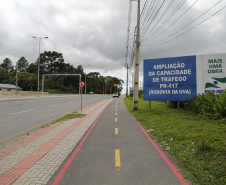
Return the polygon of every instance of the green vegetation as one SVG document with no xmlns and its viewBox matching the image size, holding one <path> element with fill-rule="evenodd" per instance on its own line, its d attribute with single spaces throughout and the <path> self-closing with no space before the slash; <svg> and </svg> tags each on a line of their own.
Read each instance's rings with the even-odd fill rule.
<svg viewBox="0 0 226 185">
<path fill-rule="evenodd" d="M 63 91 L 58 89 L 57 89 L 45 89 L 46 92 L 49 92 L 49 94 L 68 94 Z"/>
<path fill-rule="evenodd" d="M 74 94 L 79 92 L 79 77 L 71 75 L 67 76 L 66 74 L 81 74 L 81 80 L 85 81 L 85 75 L 86 77 L 87 93 L 92 91 L 96 94 L 110 94 L 110 89 L 112 86 L 112 93 L 118 88 L 113 86 L 115 84 L 119 84 L 119 91 L 121 91 L 123 81 L 115 77 L 108 76 L 106 77 L 102 76 L 99 72 L 91 72 L 86 75 L 81 64 L 77 68 L 70 64 L 64 62 L 63 54 L 52 51 L 46 51 L 40 54 L 40 82 L 39 87 L 42 88 L 42 78 L 41 80 L 43 74 L 55 74 L 54 76 L 45 76 L 44 91 L 55 94 L 58 93 L 74 93 Z M 22 88 L 24 92 L 25 91 L 37 91 L 37 80 L 38 78 L 37 73 L 39 57 L 34 63 L 30 63 L 22 56 L 17 62 L 15 66 L 13 66 L 12 61 L 8 58 L 4 59 L 2 63 L 0 63 L 0 83 L 7 84 L 11 84 L 16 85 L 16 73 L 18 73 L 18 86 Z M 56 74 L 64 74 L 66 75 L 57 76 Z"/>
<path fill-rule="evenodd" d="M 62 121 L 70 119 L 80 118 L 84 118 L 82 117 L 86 116 L 86 114 L 82 114 L 72 113 L 73 114 L 69 114 L 57 120 L 52 123 L 50 124 L 52 124 Z"/>
<path fill-rule="evenodd" d="M 183 176 L 193 183 L 203 185 L 222 185 L 226 184 L 226 125 L 220 120 L 213 120 L 208 117 L 200 116 L 188 110 L 182 109 L 179 112 L 175 109 L 166 106 L 165 102 L 152 102 L 152 109 L 150 110 L 148 101 L 143 101 L 142 97 L 139 98 L 139 110 L 135 111 L 132 109 L 133 103 L 133 97 L 129 97 L 124 100 L 126 105 L 133 116 L 143 125 L 146 130 L 152 130 L 149 134 L 151 138 L 157 142 L 161 148 L 170 154 L 173 158 L 177 160 L 179 168 L 181 169 Z"/>
<path fill-rule="evenodd" d="M 86 114 L 78 114 L 75 112 L 71 114 L 69 114 L 55 121 L 48 125 L 43 126 L 42 128 L 44 128 L 52 124 L 53 124 L 63 121 L 71 119 L 80 118 L 82 118 L 86 116 Z"/>
<path fill-rule="evenodd" d="M 212 119 L 221 119 L 226 118 L 226 91 L 216 95 L 212 92 L 209 92 L 205 94 L 200 94 L 196 97 L 193 98 L 193 101 L 187 102 L 186 101 L 185 108 L 187 108 L 193 110 L 193 112 L 200 114 L 200 115 L 208 117 Z"/>
<path fill-rule="evenodd" d="M 195 113 L 200 115 L 201 116 L 208 117 L 215 120 L 220 120 L 225 123 L 226 123 L 226 91 L 224 91 L 219 94 L 215 95 L 214 92 L 209 92 L 205 94 L 200 94 L 195 97 L 194 96 L 192 101 L 180 102 L 180 107 L 187 109 L 185 110 L 190 110 Z M 167 102 L 167 104 L 171 107 L 175 108 L 177 106 L 177 102 Z"/>
</svg>

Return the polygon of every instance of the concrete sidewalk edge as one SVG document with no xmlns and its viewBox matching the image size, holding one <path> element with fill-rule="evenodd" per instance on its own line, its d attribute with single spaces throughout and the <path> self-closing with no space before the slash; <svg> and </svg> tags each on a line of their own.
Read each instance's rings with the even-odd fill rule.
<svg viewBox="0 0 226 185">
<path fill-rule="evenodd" d="M 16 154 L 16 152 L 10 154 L 12 159 L 11 160 L 9 156 L 4 158 L 0 162 L 0 166 L 6 166 L 13 161 L 11 168 L 3 170 L 6 172 L 1 173 L 0 178 L 0 183 L 3 184 L 46 184 L 51 177 L 53 173 L 57 170 L 59 166 L 66 157 L 77 144 L 85 134 L 89 128 L 90 128 L 106 106 L 113 100 L 107 99 L 94 104 L 86 108 L 86 110 L 90 109 L 89 115 L 85 118 L 77 119 L 74 123 L 72 119 L 72 125 L 66 126 L 65 132 L 59 133 L 54 138 L 49 141 L 39 148 L 32 150 L 30 154 L 26 155 L 24 159 L 18 159 L 18 163 L 13 162 Z M 45 138 L 49 136 L 49 134 L 45 134 Z M 23 147 L 19 150 L 23 153 Z M 30 151 L 29 146 L 26 151 Z M 43 136 L 40 137 L 41 141 Z M 54 129 L 57 130 L 58 128 Z M 64 148 L 67 147 L 67 149 Z"/>
</svg>

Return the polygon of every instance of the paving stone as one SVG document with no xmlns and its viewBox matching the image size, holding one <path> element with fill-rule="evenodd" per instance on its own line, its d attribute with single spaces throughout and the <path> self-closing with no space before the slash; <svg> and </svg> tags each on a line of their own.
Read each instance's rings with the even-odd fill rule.
<svg viewBox="0 0 226 185">
<path fill-rule="evenodd" d="M 13 184 L 18 185 L 22 183 L 23 185 L 30 184 L 46 184 L 51 177 L 59 167 L 64 160 L 70 153 L 77 144 L 93 123 L 104 109 L 113 99 L 109 99 L 100 102 L 89 107 L 85 111 L 87 115 L 85 118 L 78 119 L 78 118 L 71 120 L 66 121 L 62 124 L 57 127 L 53 127 L 53 130 L 50 131 L 38 138 L 37 134 L 35 137 L 37 139 L 33 141 L 27 145 L 10 154 L 10 155 L 0 160 L 0 167 L 4 166 L 0 170 L 0 180 L 4 175 L 4 173 L 8 170 L 12 169 L 13 166 L 22 162 L 22 160 L 29 156 L 33 160 L 32 156 L 39 160 L 29 169 L 23 169 L 23 173 Z M 28 159 L 24 164 L 31 164 Z M 31 137 L 32 133 L 31 135 L 26 137 Z M 11 150 L 8 147 L 7 150 Z"/>
</svg>

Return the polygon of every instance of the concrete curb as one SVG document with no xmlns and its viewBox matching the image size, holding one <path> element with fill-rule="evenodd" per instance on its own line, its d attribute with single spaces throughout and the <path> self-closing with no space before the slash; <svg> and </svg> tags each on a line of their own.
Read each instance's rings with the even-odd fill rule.
<svg viewBox="0 0 226 185">
<path fill-rule="evenodd" d="M 6 102 L 19 101 L 34 100 L 43 99 L 58 98 L 74 97 L 81 96 L 81 95 L 79 94 L 75 94 L 77 95 L 71 95 L 55 96 L 51 96 L 39 97 L 37 94 L 37 97 L 21 98 L 12 98 L 4 99 L 0 99 L 0 103 L 2 102 Z M 82 96 L 91 96 L 88 94 L 84 94 Z M 102 95 L 110 95 L 108 94 L 100 94 Z M 96 95 L 92 95 L 92 96 L 99 95 L 99 94 L 94 94 Z"/>
<path fill-rule="evenodd" d="M 43 97 L 37 97 L 39 96 L 35 97 L 23 98 L 16 98 L 4 99 L 0 99 L 0 102 L 5 102 L 20 101 L 32 100 L 43 99 L 58 98 L 59 98 L 74 97 L 79 96 L 81 95 L 72 95 L 68 96 L 57 96 Z"/>
<path fill-rule="evenodd" d="M 78 118 L 66 121 L 62 125 L 59 121 L 58 125 L 52 125 L 41 130 L 37 131 L 38 132 L 46 131 L 44 130 L 46 129 L 50 130 L 39 137 L 36 136 L 32 141 L 12 152 L 8 149 L 9 154 L 2 159 L 0 163 L 5 169 L 1 168 L 0 183 L 3 184 L 22 184 L 20 185 L 29 184 L 46 184 L 51 177 L 65 158 L 80 140 L 96 119 L 100 114 L 105 107 L 113 100 L 107 99 L 96 103 L 89 106 L 84 109 L 84 111 L 87 115 L 82 118 Z M 15 142 L 21 142 L 24 138 L 20 140 Z M 27 137 L 32 137 L 33 134 Z M 3 152 L 4 148 L 1 149 Z"/>
</svg>

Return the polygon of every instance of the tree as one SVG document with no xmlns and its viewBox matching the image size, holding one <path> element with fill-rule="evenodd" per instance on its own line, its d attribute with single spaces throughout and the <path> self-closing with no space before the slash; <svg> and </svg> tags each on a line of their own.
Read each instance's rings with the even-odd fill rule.
<svg viewBox="0 0 226 185">
<path fill-rule="evenodd" d="M 21 72 L 23 72 L 27 71 L 29 64 L 27 60 L 26 61 L 25 57 L 21 57 L 17 62 L 16 67 L 17 65 L 17 69 Z"/>
<path fill-rule="evenodd" d="M 77 68 L 77 72 L 76 70 L 77 74 L 79 74 L 84 75 L 84 71 L 82 65 L 79 65 Z"/>
<path fill-rule="evenodd" d="M 10 72 L 14 70 L 14 68 L 12 64 L 12 61 L 8 58 L 6 58 L 6 60 L 5 58 L 3 62 L 0 66 L 0 67 L 4 69 L 8 72 Z"/>
<path fill-rule="evenodd" d="M 71 73 L 75 73 L 76 72 L 76 68 L 72 65 L 68 63 L 66 63 L 65 66 L 65 72 Z"/>
<path fill-rule="evenodd" d="M 32 63 L 28 66 L 27 71 L 27 72 L 32 73 L 38 74 L 37 73 L 37 69 L 38 71 L 37 65 L 33 63 Z"/>
<path fill-rule="evenodd" d="M 24 90 L 28 91 L 37 89 L 37 76 L 34 74 L 33 74 L 26 72 L 22 72 L 18 73 L 18 85 Z"/>
<path fill-rule="evenodd" d="M 54 51 L 45 51 L 45 52 L 40 54 L 40 74 L 49 74 L 53 72 L 57 72 L 59 73 L 64 72 L 64 71 L 66 67 L 64 61 L 64 59 L 62 53 L 58 53 Z M 36 66 L 37 65 L 39 61 L 39 57 L 36 62 Z"/>
<path fill-rule="evenodd" d="M 77 72 L 77 69 L 72 65 L 68 63 L 64 63 L 64 59 L 62 53 L 59 53 L 55 51 L 45 51 L 45 52 L 40 54 L 40 74 L 44 74 L 59 73 L 64 73 Z M 35 65 L 30 65 L 28 69 L 29 71 L 33 71 L 33 70 L 36 65 L 36 69 L 39 61 L 39 57 L 34 64 Z"/>
<path fill-rule="evenodd" d="M 4 69 L 0 69 L 0 83 L 4 83 L 2 84 L 8 83 L 9 75 L 8 77 L 8 72 Z"/>
</svg>

